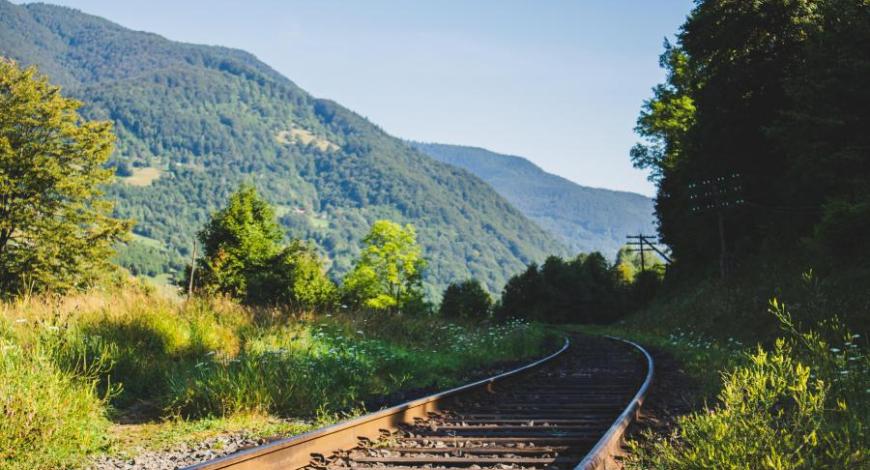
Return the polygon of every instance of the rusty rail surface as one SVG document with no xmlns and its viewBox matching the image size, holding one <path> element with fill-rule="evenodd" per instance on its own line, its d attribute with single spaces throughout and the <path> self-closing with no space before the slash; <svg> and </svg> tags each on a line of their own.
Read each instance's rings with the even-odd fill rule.
<svg viewBox="0 0 870 470">
<path fill-rule="evenodd" d="M 630 344 L 642 353 L 645 357 L 647 365 L 647 374 L 640 388 L 629 404 L 613 424 L 592 449 L 574 469 L 579 470 L 593 470 L 606 469 L 609 461 L 619 453 L 619 447 L 625 432 L 628 427 L 635 418 L 647 394 L 652 382 L 654 374 L 654 362 L 652 356 L 641 346 L 629 340 L 608 336 L 608 338 Z"/>
<path fill-rule="evenodd" d="M 189 470 L 247 469 L 366 470 L 408 470 L 416 468 L 447 469 L 508 469 L 599 469 L 613 450 L 642 402 L 652 377 L 652 359 L 640 346 L 624 340 L 581 337 L 572 344 L 567 338 L 561 350 L 524 366 L 496 376 L 297 436 L 277 441 L 193 466 Z M 638 349 L 646 358 L 645 364 L 638 360 Z M 647 369 L 645 380 L 640 381 L 642 366 Z"/>
</svg>

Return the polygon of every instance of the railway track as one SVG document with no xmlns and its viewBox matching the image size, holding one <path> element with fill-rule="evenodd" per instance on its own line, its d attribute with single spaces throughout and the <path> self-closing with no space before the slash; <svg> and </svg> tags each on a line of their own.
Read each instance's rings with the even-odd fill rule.
<svg viewBox="0 0 870 470">
<path fill-rule="evenodd" d="M 461 469 L 465 470 L 542 469 L 603 469 L 618 446 L 625 429 L 634 417 L 651 382 L 653 363 L 648 353 L 636 344 L 614 338 L 596 338 L 579 336 L 568 339 L 559 351 L 538 361 L 504 374 L 295 437 L 285 439 L 191 467 L 190 470 L 247 469 L 364 470 Z"/>
</svg>

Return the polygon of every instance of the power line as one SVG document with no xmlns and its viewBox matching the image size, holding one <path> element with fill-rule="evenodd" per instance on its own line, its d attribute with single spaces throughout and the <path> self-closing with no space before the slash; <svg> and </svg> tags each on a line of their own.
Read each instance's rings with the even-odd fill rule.
<svg viewBox="0 0 870 470">
<path fill-rule="evenodd" d="M 725 230 L 725 212 L 746 203 L 742 196 L 743 192 L 742 179 L 739 173 L 732 174 L 709 178 L 688 184 L 689 198 L 691 204 L 690 211 L 694 213 L 699 214 L 710 211 L 715 211 L 717 215 L 717 225 L 720 242 L 720 274 L 723 279 L 727 276 L 727 250 Z"/>
</svg>

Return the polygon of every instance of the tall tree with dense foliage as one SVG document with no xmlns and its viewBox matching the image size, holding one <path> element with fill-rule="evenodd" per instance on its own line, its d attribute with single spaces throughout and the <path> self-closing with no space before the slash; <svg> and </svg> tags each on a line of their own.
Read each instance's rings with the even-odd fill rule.
<svg viewBox="0 0 870 470">
<path fill-rule="evenodd" d="M 492 305 L 492 300 L 489 294 L 484 290 L 479 281 L 475 279 L 471 279 L 460 283 L 452 283 L 445 289 L 440 306 L 439 312 L 443 317 L 451 319 L 460 319 L 467 320 L 476 319 L 480 320 L 485 319 L 489 316 Z"/>
<path fill-rule="evenodd" d="M 729 262 L 738 263 L 766 249 L 790 249 L 814 236 L 823 248 L 853 262 L 867 262 L 868 247 L 852 234 L 868 225 L 870 201 L 870 139 L 870 96 L 865 78 L 870 75 L 870 4 L 861 0 L 773 0 L 748 2 L 708 0 L 698 2 L 679 32 L 676 45 L 667 44 L 661 62 L 668 72 L 667 81 L 655 88 L 639 116 L 637 131 L 646 140 L 631 151 L 635 166 L 649 169 L 658 186 L 657 207 L 662 238 L 671 247 L 680 265 L 710 266 L 718 257 L 723 240 Z M 702 182 L 737 175 L 730 187 L 721 188 Z M 715 194 L 719 190 L 734 191 L 731 202 Z M 698 199 L 698 183 L 708 196 Z"/>
<path fill-rule="evenodd" d="M 252 185 L 244 184 L 230 197 L 226 207 L 215 213 L 199 235 L 204 255 L 200 260 L 201 285 L 209 291 L 218 292 L 239 298 L 246 297 L 250 282 L 279 251 L 283 234 L 276 222 L 274 210 L 269 203 L 260 197 Z"/>
<path fill-rule="evenodd" d="M 365 245 L 351 272 L 345 277 L 343 287 L 346 299 L 355 305 L 380 310 L 403 311 L 408 306 L 418 304 L 422 299 L 422 276 L 426 263 L 416 239 L 416 231 L 411 224 L 403 226 L 388 220 L 379 220 L 373 224 L 370 232 L 363 240 Z"/>
<path fill-rule="evenodd" d="M 334 297 L 335 287 L 324 273 L 319 258 L 314 250 L 302 242 L 294 241 L 288 246 L 282 247 L 283 234 L 276 221 L 274 210 L 268 202 L 261 198 L 253 186 L 246 183 L 230 196 L 227 206 L 214 214 L 199 236 L 205 255 L 198 261 L 199 266 L 197 283 L 207 292 L 223 294 L 252 303 L 278 303 L 297 306 L 314 307 L 329 304 Z"/>
<path fill-rule="evenodd" d="M 103 167 L 113 149 L 114 136 L 110 122 L 85 120 L 77 113 L 82 103 L 65 97 L 33 68 L 22 69 L 14 63 L 0 58 L 0 291 L 5 294 L 27 291 L 64 290 L 85 286 L 110 266 L 113 245 L 124 237 L 130 228 L 131 222 L 111 218 L 112 204 L 103 198 L 101 187 L 113 179 L 112 171 Z"/>
</svg>

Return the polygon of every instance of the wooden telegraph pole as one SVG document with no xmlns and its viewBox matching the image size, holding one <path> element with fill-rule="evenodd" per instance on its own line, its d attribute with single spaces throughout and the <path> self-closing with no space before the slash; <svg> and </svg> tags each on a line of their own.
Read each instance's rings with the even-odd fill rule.
<svg viewBox="0 0 870 470">
<path fill-rule="evenodd" d="M 721 279 L 726 279 L 728 272 L 728 257 L 726 241 L 725 218 L 726 211 L 743 204 L 742 194 L 743 189 L 740 183 L 740 175 L 736 173 L 730 175 L 717 177 L 691 183 L 688 186 L 691 212 L 697 214 L 714 211 L 716 212 L 720 250 L 719 262 Z"/>
<path fill-rule="evenodd" d="M 197 245 L 196 240 L 194 240 L 193 245 L 191 263 L 190 275 L 188 289 L 188 299 L 192 298 L 196 265 Z"/>
</svg>

